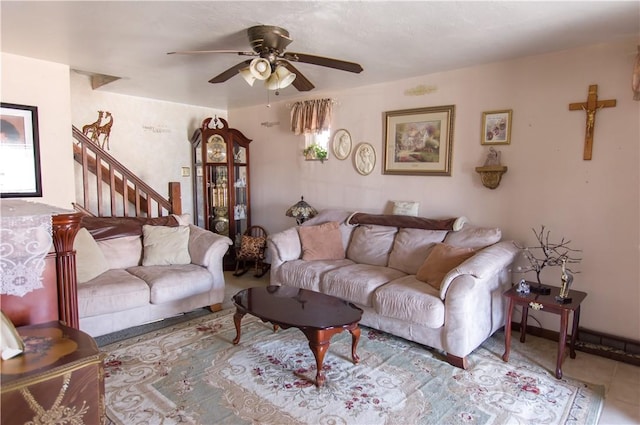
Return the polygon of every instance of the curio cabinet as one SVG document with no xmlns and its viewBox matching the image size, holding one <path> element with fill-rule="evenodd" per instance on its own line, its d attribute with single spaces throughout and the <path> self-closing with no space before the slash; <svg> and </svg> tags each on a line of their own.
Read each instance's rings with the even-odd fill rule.
<svg viewBox="0 0 640 425">
<path fill-rule="evenodd" d="M 205 118 L 200 129 L 196 130 L 191 141 L 193 147 L 194 213 L 196 225 L 231 238 L 235 245 L 239 245 L 243 233 L 251 226 L 250 211 L 250 200 L 249 145 L 251 141 L 238 130 L 229 128 L 228 123 L 224 118 Z M 233 268 L 235 263 L 234 251 L 232 248 L 224 259 L 225 269 Z"/>
</svg>

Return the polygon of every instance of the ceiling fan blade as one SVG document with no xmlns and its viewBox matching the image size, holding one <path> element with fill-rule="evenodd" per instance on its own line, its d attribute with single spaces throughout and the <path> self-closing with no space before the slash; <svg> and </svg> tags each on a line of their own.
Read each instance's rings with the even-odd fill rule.
<svg viewBox="0 0 640 425">
<path fill-rule="evenodd" d="M 238 74 L 239 70 L 248 66 L 251 62 L 250 60 L 246 60 L 237 64 L 218 75 L 209 80 L 209 83 L 221 83 L 226 81 L 232 77 Z"/>
<path fill-rule="evenodd" d="M 298 91 L 309 91 L 315 88 L 315 86 L 296 68 L 288 61 L 281 61 L 280 63 L 284 66 L 291 72 L 297 75 L 292 84 Z"/>
<path fill-rule="evenodd" d="M 355 73 L 359 73 L 363 71 L 362 66 L 356 63 L 331 58 L 299 53 L 288 52 L 283 55 L 284 59 L 291 61 L 307 63 L 336 69 Z"/>
<path fill-rule="evenodd" d="M 168 52 L 167 55 L 180 54 L 200 54 L 223 53 L 231 53 L 241 55 L 248 55 L 253 56 L 257 55 L 253 52 L 242 51 L 232 50 L 199 50 L 197 51 L 178 51 Z"/>
</svg>

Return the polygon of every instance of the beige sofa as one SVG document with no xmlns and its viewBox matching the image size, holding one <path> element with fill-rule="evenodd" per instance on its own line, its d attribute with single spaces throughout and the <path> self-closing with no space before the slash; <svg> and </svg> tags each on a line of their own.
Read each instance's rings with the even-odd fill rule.
<svg viewBox="0 0 640 425">
<path fill-rule="evenodd" d="M 74 243 L 78 279 L 78 309 L 80 328 L 94 337 L 176 315 L 199 308 L 208 306 L 214 310 L 220 309 L 224 296 L 224 281 L 222 258 L 232 243 L 230 239 L 186 223 L 182 217 L 171 216 L 150 219 L 134 218 L 84 217 Z"/>
<path fill-rule="evenodd" d="M 511 284 L 510 266 L 518 252 L 512 241 L 501 241 L 501 231 L 496 228 L 482 228 L 466 223 L 457 231 L 452 230 L 461 220 L 432 220 L 403 216 L 379 216 L 359 214 L 362 218 L 356 221 L 348 212 L 324 211 L 317 217 L 301 226 L 270 235 L 268 241 L 271 266 L 271 284 L 291 286 L 322 292 L 354 303 L 364 310 L 361 324 L 399 336 L 443 351 L 451 364 L 463 368 L 467 366 L 466 356 L 505 324 L 505 302 L 502 294 Z M 332 250 L 327 250 L 329 233 L 334 233 L 338 230 L 341 246 Z M 448 250 L 465 254 L 457 260 L 441 253 Z"/>
</svg>

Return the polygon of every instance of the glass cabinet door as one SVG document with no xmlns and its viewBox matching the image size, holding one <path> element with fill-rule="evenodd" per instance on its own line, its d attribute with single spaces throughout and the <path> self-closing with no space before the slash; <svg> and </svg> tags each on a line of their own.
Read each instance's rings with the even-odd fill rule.
<svg viewBox="0 0 640 425">
<path fill-rule="evenodd" d="M 208 176 L 209 212 L 209 229 L 217 233 L 229 236 L 229 198 L 228 173 L 226 165 L 207 166 Z"/>
<path fill-rule="evenodd" d="M 237 144 L 234 144 L 233 153 L 234 158 L 233 167 L 235 180 L 233 184 L 234 196 L 234 205 L 235 243 L 238 248 L 240 245 L 241 237 L 248 227 L 248 178 L 247 155 L 247 149 Z"/>
</svg>

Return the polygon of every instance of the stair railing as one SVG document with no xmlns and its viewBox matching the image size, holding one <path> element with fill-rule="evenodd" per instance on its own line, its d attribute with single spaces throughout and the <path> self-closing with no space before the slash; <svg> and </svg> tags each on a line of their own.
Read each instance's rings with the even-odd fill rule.
<svg viewBox="0 0 640 425">
<path fill-rule="evenodd" d="M 77 203 L 78 210 L 91 211 L 92 215 L 103 216 L 129 216 L 146 217 L 165 216 L 171 214 L 182 214 L 180 182 L 169 182 L 169 198 L 166 199 L 139 178 L 75 127 L 72 127 L 73 136 L 76 141 L 73 145 L 74 158 L 82 167 L 82 183 L 83 201 Z M 104 207 L 108 200 L 108 207 Z"/>
</svg>

